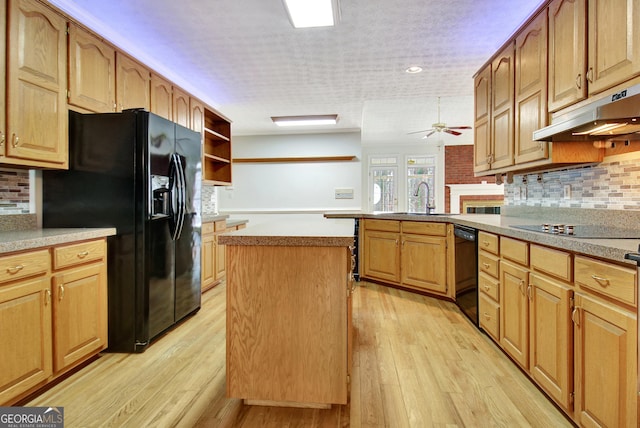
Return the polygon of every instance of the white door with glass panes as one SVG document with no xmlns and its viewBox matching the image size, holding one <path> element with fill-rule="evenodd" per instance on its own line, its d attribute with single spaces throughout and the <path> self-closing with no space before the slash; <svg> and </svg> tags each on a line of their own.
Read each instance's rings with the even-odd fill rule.
<svg viewBox="0 0 640 428">
<path fill-rule="evenodd" d="M 370 184 L 369 187 L 369 201 L 372 211 L 393 212 L 397 212 L 397 192 L 398 174 L 396 166 L 372 166 L 369 171 Z"/>
<path fill-rule="evenodd" d="M 426 212 L 428 206 L 435 208 L 438 199 L 436 193 L 436 164 L 437 160 L 436 156 L 409 156 L 407 159 L 407 167 L 406 171 L 407 181 L 407 212 Z"/>
</svg>

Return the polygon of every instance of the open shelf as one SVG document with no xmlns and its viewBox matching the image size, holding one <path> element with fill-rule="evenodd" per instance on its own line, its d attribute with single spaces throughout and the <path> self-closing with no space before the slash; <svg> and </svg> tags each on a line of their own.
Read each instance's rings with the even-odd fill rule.
<svg viewBox="0 0 640 428">
<path fill-rule="evenodd" d="M 327 162 L 350 161 L 354 160 L 357 156 L 351 155 L 346 156 L 326 156 L 304 157 L 294 157 L 260 158 L 234 158 L 233 163 L 290 163 L 313 162 Z"/>
<path fill-rule="evenodd" d="M 203 181 L 209 184 L 218 185 L 231 185 L 232 181 L 231 150 L 231 124 L 229 120 L 209 109 L 205 107 L 204 116 L 203 153 Z"/>
</svg>

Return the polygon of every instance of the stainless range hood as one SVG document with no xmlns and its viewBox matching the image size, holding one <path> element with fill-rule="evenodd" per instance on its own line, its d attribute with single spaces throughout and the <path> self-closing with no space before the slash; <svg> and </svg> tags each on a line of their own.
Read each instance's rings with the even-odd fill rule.
<svg viewBox="0 0 640 428">
<path fill-rule="evenodd" d="M 640 140 L 640 83 L 607 97 L 595 101 L 583 107 L 556 118 L 550 126 L 534 131 L 532 140 L 539 141 L 603 141 L 615 139 Z"/>
</svg>

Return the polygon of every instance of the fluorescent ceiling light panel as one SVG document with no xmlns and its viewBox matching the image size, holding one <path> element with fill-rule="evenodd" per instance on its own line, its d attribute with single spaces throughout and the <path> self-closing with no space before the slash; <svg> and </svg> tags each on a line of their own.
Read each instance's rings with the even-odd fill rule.
<svg viewBox="0 0 640 428">
<path fill-rule="evenodd" d="M 271 118 L 274 123 L 279 126 L 303 126 L 326 125 L 335 125 L 337 122 L 337 115 L 311 115 L 309 116 L 289 116 L 273 117 Z"/>
<path fill-rule="evenodd" d="M 331 26 L 335 25 L 335 18 L 337 15 L 337 0 L 283 0 L 291 21 L 295 28 L 301 28 L 316 27 Z"/>
</svg>

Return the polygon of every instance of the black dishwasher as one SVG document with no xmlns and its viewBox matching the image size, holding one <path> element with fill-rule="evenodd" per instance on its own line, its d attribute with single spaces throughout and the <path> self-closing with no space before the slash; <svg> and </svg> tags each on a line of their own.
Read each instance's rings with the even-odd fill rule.
<svg viewBox="0 0 640 428">
<path fill-rule="evenodd" d="M 456 303 L 463 313 L 471 320 L 474 325 L 478 326 L 479 322 L 478 313 L 478 292 L 477 269 L 477 230 L 470 227 L 459 225 L 454 225 L 455 245 L 455 291 Z"/>
</svg>

